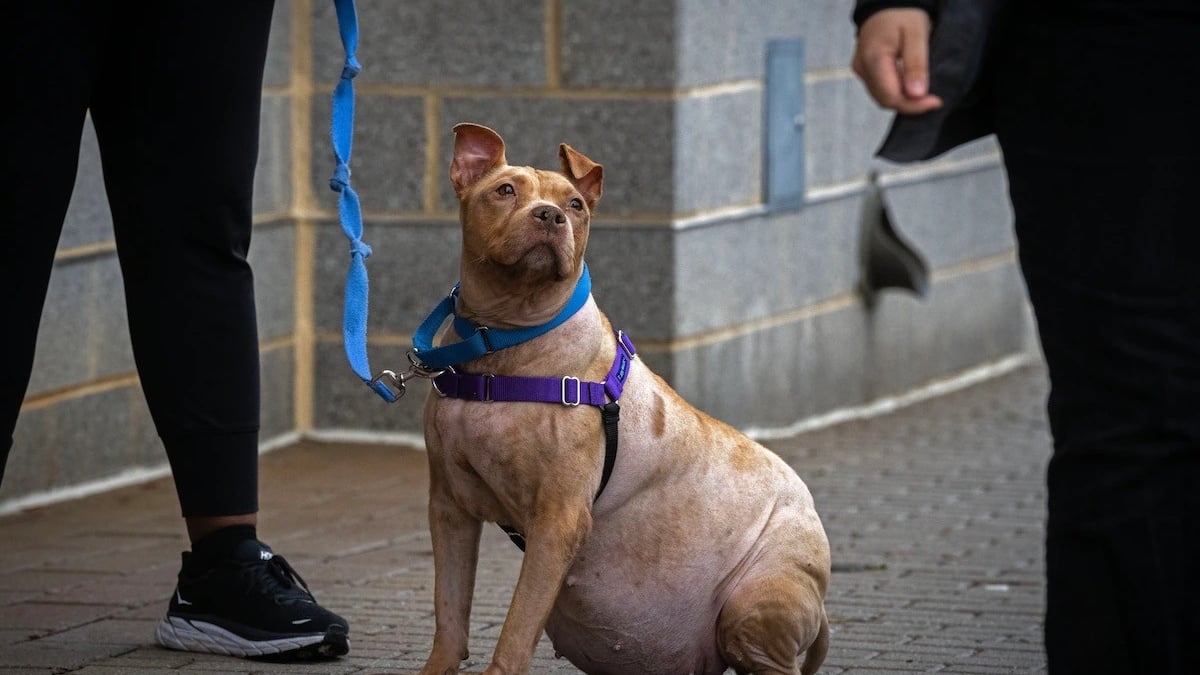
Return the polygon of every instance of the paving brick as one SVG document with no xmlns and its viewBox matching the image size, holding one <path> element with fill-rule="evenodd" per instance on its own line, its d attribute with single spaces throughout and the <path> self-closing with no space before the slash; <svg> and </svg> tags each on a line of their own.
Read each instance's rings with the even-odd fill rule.
<svg viewBox="0 0 1200 675">
<path fill-rule="evenodd" d="M 102 619 L 76 628 L 56 633 L 40 641 L 45 644 L 68 643 L 92 643 L 135 646 L 143 645 L 154 630 L 154 622 L 143 620 Z"/>
<path fill-rule="evenodd" d="M 6 667 L 0 668 L 0 673 L 8 675 L 14 671 L 18 672 L 43 674 L 73 671 L 93 661 L 101 661 L 118 656 L 122 653 L 129 650 L 129 646 L 119 645 L 75 643 L 65 645 L 38 641 L 31 641 L 13 645 L 8 645 L 0 649 L 0 662 Z"/>
<path fill-rule="evenodd" d="M 4 607 L 4 611 L 0 616 L 0 627 L 26 630 L 42 635 L 79 626 L 110 614 L 118 607 L 110 606 L 49 602 L 23 602 Z"/>
</svg>

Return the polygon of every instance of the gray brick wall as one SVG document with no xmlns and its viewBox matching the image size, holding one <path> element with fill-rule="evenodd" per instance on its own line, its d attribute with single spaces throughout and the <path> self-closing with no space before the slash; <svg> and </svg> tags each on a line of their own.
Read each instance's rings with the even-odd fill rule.
<svg viewBox="0 0 1200 675">
<path fill-rule="evenodd" d="M 852 0 L 662 0 L 545 0 L 515 3 L 498 0 L 358 0 L 362 24 L 353 181 L 364 202 L 371 279 L 371 360 L 375 368 L 401 368 L 414 327 L 457 278 L 459 227 L 447 174 L 455 122 L 471 121 L 493 126 L 506 138 L 509 161 L 555 168 L 557 143 L 565 141 L 606 166 L 606 184 L 588 255 L 599 303 L 638 343 L 646 360 L 695 404 L 736 425 L 761 429 L 788 426 L 808 416 L 886 396 L 1031 348 L 1022 285 L 1015 268 L 1004 179 L 995 142 L 982 140 L 923 167 L 894 167 L 871 159 L 888 122 L 847 68 L 853 43 Z M 346 363 L 340 333 L 346 248 L 327 181 L 333 165 L 328 137 L 329 95 L 342 64 L 331 2 L 320 0 L 279 1 L 266 68 L 253 248 L 262 349 L 264 442 L 273 443 L 297 433 L 418 432 L 423 383 L 401 404 L 385 406 L 363 388 Z M 164 461 L 133 371 L 115 254 L 94 137 L 88 130 L 47 307 L 33 382 L 0 501 L 113 475 L 130 466 L 159 466 Z M 769 212 L 762 205 L 766 41 L 795 36 L 805 39 L 806 205 L 800 210 Z M 887 292 L 872 309 L 857 296 L 860 208 L 870 170 L 881 170 L 884 195 L 897 228 L 925 254 L 934 276 L 927 299 Z M 85 435 L 71 430 L 73 421 L 100 419 Z"/>
</svg>

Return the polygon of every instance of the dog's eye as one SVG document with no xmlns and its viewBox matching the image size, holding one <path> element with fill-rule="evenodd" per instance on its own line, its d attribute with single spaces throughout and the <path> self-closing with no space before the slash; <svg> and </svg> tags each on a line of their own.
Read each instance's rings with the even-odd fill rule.
<svg viewBox="0 0 1200 675">
<path fill-rule="evenodd" d="M 510 196 L 515 194 L 515 190 L 512 184 L 505 183 L 496 190 L 499 195 L 506 196 Z"/>
<path fill-rule="evenodd" d="M 571 200 L 570 205 L 572 209 L 579 210 L 583 210 L 583 204 L 581 200 L 577 198 Z"/>
</svg>

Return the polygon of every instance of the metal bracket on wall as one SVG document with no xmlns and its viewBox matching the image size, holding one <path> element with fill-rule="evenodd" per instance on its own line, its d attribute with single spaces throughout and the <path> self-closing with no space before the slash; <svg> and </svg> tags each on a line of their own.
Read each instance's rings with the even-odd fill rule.
<svg viewBox="0 0 1200 675">
<path fill-rule="evenodd" d="M 805 157 L 804 134 L 806 123 L 804 104 L 804 40 L 800 38 L 768 40 L 766 54 L 764 142 L 764 197 L 768 210 L 773 211 L 802 208 L 805 196 Z"/>
</svg>

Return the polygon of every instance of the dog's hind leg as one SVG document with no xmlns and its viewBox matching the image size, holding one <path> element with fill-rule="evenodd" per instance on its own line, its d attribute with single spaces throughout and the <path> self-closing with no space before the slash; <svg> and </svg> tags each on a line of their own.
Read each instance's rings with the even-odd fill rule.
<svg viewBox="0 0 1200 675">
<path fill-rule="evenodd" d="M 725 661 L 740 675 L 813 675 L 823 662 L 828 648 L 829 628 L 821 596 L 811 580 L 803 577 L 781 574 L 742 582 L 723 606 L 718 619 L 718 647 Z"/>
</svg>

